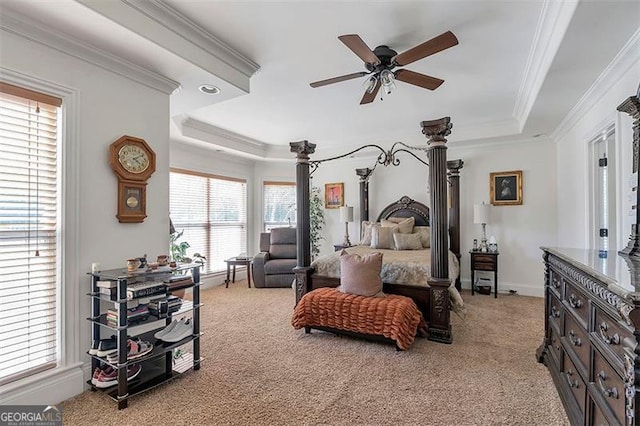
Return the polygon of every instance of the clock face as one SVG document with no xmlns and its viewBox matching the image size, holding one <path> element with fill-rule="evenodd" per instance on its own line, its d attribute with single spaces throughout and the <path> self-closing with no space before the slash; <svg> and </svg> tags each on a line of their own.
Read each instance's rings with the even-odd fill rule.
<svg viewBox="0 0 640 426">
<path fill-rule="evenodd" d="M 125 170 L 131 173 L 141 173 L 149 167 L 149 157 L 146 151 L 137 145 L 127 144 L 121 147 L 118 153 L 118 160 Z"/>
</svg>

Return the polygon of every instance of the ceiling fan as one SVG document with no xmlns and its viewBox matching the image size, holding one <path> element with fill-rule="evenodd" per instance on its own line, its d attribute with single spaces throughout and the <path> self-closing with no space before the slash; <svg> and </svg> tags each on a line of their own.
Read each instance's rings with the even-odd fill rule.
<svg viewBox="0 0 640 426">
<path fill-rule="evenodd" d="M 366 82 L 366 89 L 360 104 L 372 103 L 382 86 L 387 95 L 395 88 L 395 80 L 400 81 L 435 91 L 445 80 L 404 69 L 392 70 L 398 66 L 404 66 L 459 44 L 457 38 L 450 30 L 446 32 L 408 50 L 400 54 L 385 45 L 380 45 L 372 51 L 357 34 L 342 35 L 337 38 L 364 61 L 367 71 L 363 71 L 310 83 L 311 87 L 315 88 L 364 76 L 370 75 Z"/>
</svg>

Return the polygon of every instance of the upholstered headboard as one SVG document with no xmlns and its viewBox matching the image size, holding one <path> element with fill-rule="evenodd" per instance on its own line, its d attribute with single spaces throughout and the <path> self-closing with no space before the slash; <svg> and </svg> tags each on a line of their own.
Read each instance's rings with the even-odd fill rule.
<svg viewBox="0 0 640 426">
<path fill-rule="evenodd" d="M 402 196 L 398 201 L 391 204 L 384 208 L 375 221 L 379 222 L 383 219 L 387 219 L 390 217 L 415 217 L 415 226 L 429 226 L 430 220 L 429 207 L 406 196 Z"/>
</svg>

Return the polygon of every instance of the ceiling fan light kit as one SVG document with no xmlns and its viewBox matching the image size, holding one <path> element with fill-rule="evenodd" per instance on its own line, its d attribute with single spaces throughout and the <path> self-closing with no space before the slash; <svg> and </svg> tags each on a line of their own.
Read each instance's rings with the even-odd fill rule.
<svg viewBox="0 0 640 426">
<path fill-rule="evenodd" d="M 311 87 L 315 88 L 368 75 L 367 79 L 364 84 L 365 92 L 360 104 L 371 103 L 375 98 L 379 90 L 383 86 L 384 94 L 390 94 L 396 87 L 395 82 L 396 80 L 427 89 L 435 91 L 445 80 L 404 69 L 392 70 L 398 66 L 404 66 L 459 44 L 457 38 L 450 30 L 446 32 L 400 54 L 385 45 L 378 46 L 372 51 L 357 34 L 344 35 L 337 37 L 363 61 L 368 72 L 354 73 L 310 83 Z"/>
</svg>

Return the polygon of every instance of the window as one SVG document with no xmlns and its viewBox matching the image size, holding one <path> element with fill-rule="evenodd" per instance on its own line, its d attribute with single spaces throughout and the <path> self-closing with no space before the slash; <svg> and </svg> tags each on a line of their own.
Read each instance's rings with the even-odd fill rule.
<svg viewBox="0 0 640 426">
<path fill-rule="evenodd" d="M 58 191 L 59 178 L 57 165 L 58 129 L 58 110 L 61 103 L 60 99 L 0 82 L 0 204 L 0 384 L 5 384 L 56 366 L 59 358 L 58 353 L 57 310 L 59 290 Z"/>
<path fill-rule="evenodd" d="M 590 220 L 591 235 L 590 244 L 592 248 L 604 251 L 611 249 L 616 250 L 616 232 L 615 195 L 616 191 L 615 182 L 615 170 L 614 157 L 615 138 L 614 127 L 610 126 L 597 137 L 590 141 L 590 159 L 591 163 L 590 192 L 591 215 Z"/>
<path fill-rule="evenodd" d="M 184 232 L 179 241 L 189 242 L 188 256 L 198 252 L 207 258 L 203 273 L 209 273 L 227 270 L 224 260 L 242 253 L 246 253 L 247 198 L 245 180 L 199 173 L 185 170 L 171 169 L 170 178 L 170 214 L 175 230 Z"/>
<path fill-rule="evenodd" d="M 263 189 L 263 228 L 266 233 L 271 229 L 277 227 L 289 226 L 296 227 L 296 184 L 292 182 L 264 182 Z"/>
</svg>

